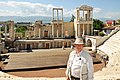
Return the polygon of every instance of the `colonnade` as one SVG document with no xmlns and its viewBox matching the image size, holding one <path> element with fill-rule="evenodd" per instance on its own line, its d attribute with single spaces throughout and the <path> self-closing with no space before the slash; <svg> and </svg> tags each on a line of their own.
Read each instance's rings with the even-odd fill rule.
<svg viewBox="0 0 120 80">
<path fill-rule="evenodd" d="M 64 35 L 63 30 L 64 29 L 63 22 L 63 8 L 53 8 L 53 12 L 52 15 L 53 13 L 52 20 L 52 37 L 55 38 L 59 38 L 59 37 L 63 38 L 63 33 Z M 60 12 L 61 10 L 61 14 L 59 14 Z M 55 11 L 56 11 L 56 12 L 55 13 Z M 59 29 L 59 27 L 60 27 L 60 28 Z"/>
<path fill-rule="evenodd" d="M 82 7 L 76 8 L 76 19 L 74 21 L 75 32 L 75 36 L 76 38 L 79 37 L 86 35 L 93 35 L 93 8 L 89 6 L 85 5 L 80 6 Z"/>
<path fill-rule="evenodd" d="M 15 46 L 18 48 L 20 49 L 18 50 L 24 50 L 28 49 L 29 46 L 31 49 L 44 49 L 57 48 L 62 48 L 63 46 L 66 47 L 70 47 L 72 44 L 71 40 L 72 41 L 71 39 L 67 40 L 69 39 L 63 40 L 64 39 L 60 40 L 56 39 L 57 40 L 25 40 L 21 41 L 23 40 L 18 40 L 15 42 Z"/>
</svg>

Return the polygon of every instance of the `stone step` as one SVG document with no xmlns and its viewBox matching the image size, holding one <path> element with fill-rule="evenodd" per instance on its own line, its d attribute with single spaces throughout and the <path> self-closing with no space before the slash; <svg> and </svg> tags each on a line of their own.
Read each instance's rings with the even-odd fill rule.
<svg viewBox="0 0 120 80">
<path fill-rule="evenodd" d="M 120 65 L 120 38 L 119 34 L 120 36 L 120 31 L 119 31 L 111 37 L 102 45 L 98 48 L 100 50 L 107 54 L 108 54 L 109 58 L 108 64 L 107 64 L 106 68 L 103 68 L 102 71 L 99 71 L 95 73 L 94 72 L 95 78 L 94 80 L 119 80 L 120 78 L 120 67 L 119 69 Z"/>
</svg>

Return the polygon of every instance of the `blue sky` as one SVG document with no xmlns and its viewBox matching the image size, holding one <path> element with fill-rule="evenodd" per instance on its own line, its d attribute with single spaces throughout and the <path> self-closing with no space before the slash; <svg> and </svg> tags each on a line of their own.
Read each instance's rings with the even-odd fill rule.
<svg viewBox="0 0 120 80">
<path fill-rule="evenodd" d="M 64 16 L 67 17 L 73 15 L 71 14 L 75 14 L 75 9 L 76 7 L 80 7 L 82 5 L 88 5 L 93 7 L 94 9 L 94 18 L 104 18 L 119 19 L 120 17 L 120 9 L 119 9 L 120 7 L 119 2 L 120 4 L 120 0 L 0 0 L 0 16 L 52 16 L 52 8 L 55 7 L 60 7 L 64 8 Z"/>
</svg>

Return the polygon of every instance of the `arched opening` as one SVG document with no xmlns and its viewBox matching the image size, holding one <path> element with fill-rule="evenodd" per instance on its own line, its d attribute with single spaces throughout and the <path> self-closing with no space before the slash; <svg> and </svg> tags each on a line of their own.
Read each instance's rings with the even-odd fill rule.
<svg viewBox="0 0 120 80">
<path fill-rule="evenodd" d="M 69 38 L 70 36 L 69 37 L 69 32 L 67 31 L 65 31 L 65 38 Z"/>
<path fill-rule="evenodd" d="M 48 31 L 46 29 L 44 32 L 44 37 L 48 37 Z"/>
<path fill-rule="evenodd" d="M 46 43 L 46 49 L 49 49 L 49 43 Z"/>
<path fill-rule="evenodd" d="M 87 47 L 92 47 L 92 42 L 89 38 L 87 41 Z"/>
</svg>

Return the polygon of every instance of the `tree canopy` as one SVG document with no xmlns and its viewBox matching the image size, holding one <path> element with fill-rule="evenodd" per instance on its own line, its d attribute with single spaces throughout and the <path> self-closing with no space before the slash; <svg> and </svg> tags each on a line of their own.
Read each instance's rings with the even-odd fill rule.
<svg viewBox="0 0 120 80">
<path fill-rule="evenodd" d="M 118 24 L 120 24 L 120 19 L 116 21 L 118 21 L 117 25 Z"/>
<path fill-rule="evenodd" d="M 103 22 L 97 19 L 93 19 L 93 29 L 98 30 L 102 30 L 103 26 L 104 28 Z"/>
<path fill-rule="evenodd" d="M 28 29 L 24 26 L 20 26 L 16 28 L 16 32 L 26 33 L 24 32 Z"/>
</svg>

